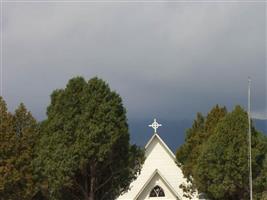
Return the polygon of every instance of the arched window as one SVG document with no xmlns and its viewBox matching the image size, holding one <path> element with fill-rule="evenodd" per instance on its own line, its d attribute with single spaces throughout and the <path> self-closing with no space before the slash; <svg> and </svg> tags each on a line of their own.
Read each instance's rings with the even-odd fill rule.
<svg viewBox="0 0 267 200">
<path fill-rule="evenodd" d="M 160 186 L 156 185 L 151 191 L 149 197 L 165 197 L 165 195 L 164 191 Z"/>
</svg>

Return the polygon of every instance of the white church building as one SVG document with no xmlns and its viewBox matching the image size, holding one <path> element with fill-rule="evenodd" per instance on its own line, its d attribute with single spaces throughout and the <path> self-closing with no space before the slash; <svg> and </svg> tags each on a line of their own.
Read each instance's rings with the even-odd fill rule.
<svg viewBox="0 0 267 200">
<path fill-rule="evenodd" d="M 188 185 L 186 178 L 184 178 L 182 171 L 177 165 L 175 156 L 173 153 L 160 137 L 157 133 L 157 128 L 162 125 L 157 123 L 155 118 L 154 121 L 150 126 L 154 129 L 154 133 L 148 142 L 145 147 L 145 161 L 142 167 L 141 171 L 136 180 L 131 183 L 130 188 L 127 192 L 119 196 L 117 200 L 154 200 L 158 199 L 167 200 L 189 200 L 190 198 L 184 196 L 184 192 L 182 188 L 180 188 L 180 184 Z M 192 195 L 192 200 L 198 200 L 198 194 L 196 193 Z"/>
</svg>

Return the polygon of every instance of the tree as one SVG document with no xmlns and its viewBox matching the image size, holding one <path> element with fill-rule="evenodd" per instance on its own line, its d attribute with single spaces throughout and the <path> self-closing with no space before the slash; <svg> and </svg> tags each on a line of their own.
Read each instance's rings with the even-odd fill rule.
<svg viewBox="0 0 267 200">
<path fill-rule="evenodd" d="M 7 110 L 7 107 L 5 102 L 1 96 L 0 99 L 0 198 L 1 200 L 6 199 L 12 199 L 12 188 L 14 184 L 14 183 L 18 182 L 19 178 L 19 174 L 15 167 L 15 163 L 16 159 L 14 152 L 14 147 L 16 139 L 13 131 L 12 116 Z"/>
<path fill-rule="evenodd" d="M 19 198 L 21 199 L 31 199 L 34 193 L 34 186 L 35 184 L 33 178 L 33 167 L 32 163 L 34 155 L 34 148 L 38 133 L 37 126 L 37 122 L 29 111 L 28 111 L 22 102 L 15 111 L 13 118 L 13 125 L 14 131 L 16 135 L 16 165 L 18 170 L 20 174 L 20 184 L 18 190 L 21 191 Z"/>
<path fill-rule="evenodd" d="M 192 177 L 194 174 L 194 170 L 197 163 L 197 160 L 202 150 L 203 145 L 214 132 L 214 130 L 220 120 L 226 115 L 227 111 L 225 107 L 220 107 L 216 104 L 210 111 L 207 115 L 207 117 L 204 117 L 201 113 L 197 113 L 196 119 L 194 121 L 192 127 L 186 131 L 186 136 L 185 143 L 178 149 L 176 153 L 176 157 L 178 161 L 181 165 L 183 172 L 183 173 L 192 183 Z"/>
<path fill-rule="evenodd" d="M 226 115 L 224 119 L 220 121 L 215 129 L 215 134 L 211 135 L 209 139 L 205 144 L 197 161 L 197 165 L 195 169 L 194 178 L 196 184 L 199 191 L 206 193 L 211 199 L 220 200 L 225 200 L 248 199 L 248 171 L 249 173 L 248 164 L 248 144 L 247 140 L 248 136 L 248 119 L 247 114 L 240 106 L 236 106 L 236 108 L 230 113 Z M 261 173 L 261 169 L 267 150 L 265 138 L 262 142 L 259 138 L 261 134 L 253 128 L 252 131 L 252 160 L 254 179 Z"/>
<path fill-rule="evenodd" d="M 27 200 L 32 198 L 34 190 L 32 161 L 33 157 L 33 150 L 36 132 L 37 132 L 37 124 L 31 113 L 27 111 L 26 107 L 22 104 L 17 108 L 14 115 L 8 113 L 6 105 L 3 99 L 0 97 L 0 110 L 1 114 L 0 127 L 0 199 L 16 199 Z"/>
<path fill-rule="evenodd" d="M 195 163 L 198 157 L 200 151 L 199 149 L 203 141 L 204 137 L 205 124 L 205 120 L 204 116 L 200 113 L 197 113 L 196 119 L 194 121 L 192 127 L 186 131 L 186 135 L 185 142 L 177 151 L 176 153 L 176 157 L 182 168 L 183 172 L 184 175 L 191 181 L 192 172 L 194 167 L 196 163 Z"/>
<path fill-rule="evenodd" d="M 77 77 L 70 80 L 65 89 L 55 90 L 51 96 L 51 103 L 47 110 L 47 119 L 42 123 L 41 134 L 41 138 L 38 147 L 38 155 L 35 162 L 37 173 L 41 174 L 43 178 L 47 180 L 50 199 L 82 199 L 86 200 L 103 199 L 113 199 L 121 193 L 127 190 L 130 183 L 136 176 L 140 169 L 143 159 L 143 152 L 138 148 L 129 144 L 129 137 L 126 113 L 119 95 L 115 92 L 111 91 L 109 87 L 103 80 L 96 78 L 91 79 L 87 82 L 81 77 Z"/>
<path fill-rule="evenodd" d="M 192 184 L 188 186 L 181 185 L 182 190 L 194 192 L 196 188 L 200 192 L 204 192 L 213 199 L 240 199 L 245 198 L 248 193 L 248 179 L 248 171 L 247 142 L 247 116 L 245 111 L 238 105 L 233 112 L 227 114 L 226 108 L 217 105 L 204 117 L 198 113 L 196 119 L 193 124 L 191 129 L 187 130 L 185 143 L 177 150 L 176 156 L 179 164 L 182 168 L 184 174 Z M 253 173 L 253 181 L 254 199 L 266 198 L 267 181 L 266 178 L 266 168 L 264 162 L 267 156 L 267 137 L 258 131 L 252 125 L 252 143 Z M 235 178 L 230 178 L 234 173 L 238 174 Z M 222 182 L 223 178 L 232 180 L 230 181 Z M 223 157 L 222 153 L 228 152 L 227 156 Z M 239 189 L 233 189 L 234 185 L 239 187 Z M 242 176 L 245 180 L 236 178 Z M 237 142 L 234 136 L 240 139 Z M 238 146 L 232 147 L 239 142 Z M 236 162 L 239 162 L 238 166 Z"/>
<path fill-rule="evenodd" d="M 224 107 L 220 107 L 217 103 L 216 107 L 215 105 L 208 114 L 206 118 L 205 125 L 205 131 L 207 132 L 208 136 L 208 137 L 212 134 L 213 134 L 217 125 L 220 121 L 221 120 L 226 116 L 227 112 L 227 110 L 225 106 Z"/>
<path fill-rule="evenodd" d="M 259 162 L 263 159 L 262 158 L 263 155 L 258 152 L 256 153 L 259 155 L 261 155 L 256 158 L 259 166 L 261 164 L 263 165 L 259 167 L 255 176 L 257 178 L 255 178 L 253 186 L 255 187 L 253 188 L 254 194 L 254 199 L 263 200 L 267 200 L 267 149 L 266 151 L 267 145 L 267 137 L 262 135 L 259 136 L 262 136 L 258 138 L 259 140 L 259 144 L 265 146 L 259 147 L 259 145 L 258 145 L 257 150 L 261 150 L 265 149 L 265 153 L 264 158 L 265 156 L 264 162 Z"/>
<path fill-rule="evenodd" d="M 178 149 L 176 153 L 176 157 L 178 164 L 182 169 L 184 175 L 187 179 L 190 184 L 184 184 L 180 185 L 184 192 L 184 197 L 190 198 L 192 194 L 196 191 L 197 187 L 194 180 L 195 173 L 195 169 L 197 165 L 198 159 L 202 151 L 203 146 L 207 141 L 212 134 L 214 134 L 214 130 L 217 125 L 221 119 L 223 119 L 227 112 L 226 107 L 219 107 L 219 105 L 215 105 L 210 111 L 205 118 L 201 113 L 197 113 L 196 119 L 194 121 L 192 127 L 186 131 L 185 143 Z"/>
</svg>

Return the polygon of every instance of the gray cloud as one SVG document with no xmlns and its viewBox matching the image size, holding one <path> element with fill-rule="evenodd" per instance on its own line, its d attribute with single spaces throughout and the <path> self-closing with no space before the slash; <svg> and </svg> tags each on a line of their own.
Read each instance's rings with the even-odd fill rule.
<svg viewBox="0 0 267 200">
<path fill-rule="evenodd" d="M 96 75 L 106 80 L 112 88 L 120 93 L 128 110 L 129 118 L 151 118 L 155 116 L 167 119 L 176 119 L 191 118 L 198 111 L 206 112 L 216 103 L 222 104 L 231 108 L 238 103 L 246 107 L 247 77 L 252 76 L 252 110 L 256 113 L 267 113 L 266 102 L 266 91 L 265 6 L 227 5 L 181 5 L 171 6 L 167 4 L 157 5 L 82 5 L 61 5 L 31 4 L 17 5 L 13 3 L 4 6 L 4 44 L 3 81 L 4 97 L 12 111 L 22 100 L 37 118 L 44 119 L 46 107 L 49 103 L 49 96 L 54 89 L 64 87 L 70 77 L 81 75 L 88 79 Z"/>
</svg>

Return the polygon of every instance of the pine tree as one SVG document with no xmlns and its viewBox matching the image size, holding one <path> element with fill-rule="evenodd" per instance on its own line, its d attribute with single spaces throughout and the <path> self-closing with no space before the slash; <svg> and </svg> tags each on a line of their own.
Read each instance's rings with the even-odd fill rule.
<svg viewBox="0 0 267 200">
<path fill-rule="evenodd" d="M 216 105 L 208 114 L 206 118 L 198 113 L 197 117 L 192 126 L 187 132 L 185 143 L 179 148 L 176 155 L 177 159 L 180 164 L 185 175 L 192 184 L 188 186 L 180 185 L 187 192 L 194 192 L 196 188 L 200 192 L 204 192 L 212 199 L 218 200 L 248 199 L 248 161 L 247 152 L 248 148 L 247 139 L 247 132 L 248 124 L 246 112 L 238 105 L 233 112 L 227 114 L 226 108 Z M 252 125 L 252 153 L 253 181 L 254 199 L 261 200 L 266 198 L 267 181 L 266 176 L 266 169 L 267 147 L 267 137 L 260 133 Z"/>
<path fill-rule="evenodd" d="M 248 164 L 248 144 L 247 140 L 248 126 L 247 114 L 239 105 L 233 111 L 220 121 L 215 129 L 215 134 L 211 135 L 209 139 L 205 144 L 197 161 L 196 169 L 194 175 L 194 179 L 199 190 L 199 191 L 204 192 L 212 199 L 219 200 L 234 200 L 238 199 L 243 200 L 248 199 L 248 171 L 249 173 Z M 252 150 L 253 160 L 252 164 L 253 168 L 253 179 L 259 175 L 263 161 L 267 151 L 266 146 L 266 141 L 259 140 L 259 134 L 253 127 L 252 132 Z"/>
<path fill-rule="evenodd" d="M 32 166 L 33 154 L 34 136 L 36 133 L 36 122 L 32 115 L 27 110 L 23 104 L 19 106 L 14 115 L 8 113 L 6 105 L 3 99 L 0 97 L 0 109 L 1 113 L 0 130 L 0 186 L 0 199 L 17 199 L 24 200 L 31 199 L 33 192 L 33 173 Z"/>
<path fill-rule="evenodd" d="M 15 134 L 13 130 L 12 115 L 7 111 L 7 107 L 5 102 L 1 96 L 0 99 L 0 198 L 1 200 L 8 199 L 15 199 L 11 197 L 14 195 L 12 189 L 13 189 L 13 185 L 17 183 L 19 180 L 19 172 L 15 169 L 16 156 L 14 151 L 16 142 L 16 138 Z"/>
<path fill-rule="evenodd" d="M 176 157 L 179 163 L 181 164 L 184 175 L 185 175 L 189 180 L 192 175 L 193 167 L 195 166 L 195 162 L 198 157 L 199 153 L 199 149 L 204 138 L 205 119 L 203 115 L 201 113 L 197 113 L 196 119 L 194 121 L 192 127 L 186 131 L 186 135 L 185 142 L 177 151 L 176 153 Z"/>
<path fill-rule="evenodd" d="M 20 193 L 20 200 L 24 199 L 26 200 L 32 198 L 34 192 L 33 169 L 32 163 L 34 154 L 34 149 L 35 141 L 37 138 L 37 123 L 31 113 L 26 109 L 25 105 L 21 103 L 15 111 L 13 118 L 13 128 L 16 135 L 16 167 L 20 174 L 20 184 L 18 190 Z"/>
<path fill-rule="evenodd" d="M 128 189 L 129 184 L 135 177 L 141 166 L 143 155 L 142 151 L 138 147 L 129 145 L 129 137 L 126 113 L 119 95 L 115 92 L 111 91 L 109 87 L 103 80 L 96 78 L 91 79 L 87 83 L 81 76 L 70 80 L 65 89 L 55 90 L 51 96 L 51 103 L 47 110 L 48 119 L 42 123 L 41 134 L 42 136 L 38 148 L 38 155 L 35 161 L 36 167 L 42 175 L 48 182 L 48 190 L 51 199 L 71 199 L 78 198 L 86 200 L 103 199 L 113 199 L 122 192 Z"/>
<path fill-rule="evenodd" d="M 208 114 L 206 118 L 205 125 L 205 130 L 208 135 L 208 137 L 212 134 L 213 134 L 217 125 L 220 121 L 221 120 L 226 116 L 227 112 L 227 111 L 226 107 L 221 107 L 217 104 L 216 106 L 212 108 L 210 112 Z"/>
<path fill-rule="evenodd" d="M 259 133 L 258 135 L 259 136 L 254 139 L 257 139 L 256 144 L 257 145 L 253 152 L 255 156 L 255 161 L 257 169 L 256 167 L 255 169 L 255 165 L 254 163 L 254 168 L 253 173 L 254 171 L 253 177 L 255 177 L 255 179 L 253 181 L 253 194 L 254 194 L 253 198 L 257 200 L 267 200 L 267 137 L 262 134 Z M 266 152 L 265 153 L 265 154 L 262 153 Z M 264 162 L 263 160 L 264 158 Z"/>
<path fill-rule="evenodd" d="M 204 117 L 201 113 L 197 113 L 196 119 L 194 121 L 192 127 L 186 131 L 186 135 L 185 142 L 177 151 L 176 153 L 176 157 L 178 161 L 181 165 L 184 175 L 192 182 L 192 181 L 191 177 L 194 176 L 194 170 L 197 163 L 197 160 L 201 153 L 203 145 L 214 132 L 214 130 L 221 119 L 223 119 L 227 112 L 226 108 L 224 107 L 219 107 L 219 105 L 215 105 L 210 111 L 207 115 L 207 117 Z"/>
</svg>

